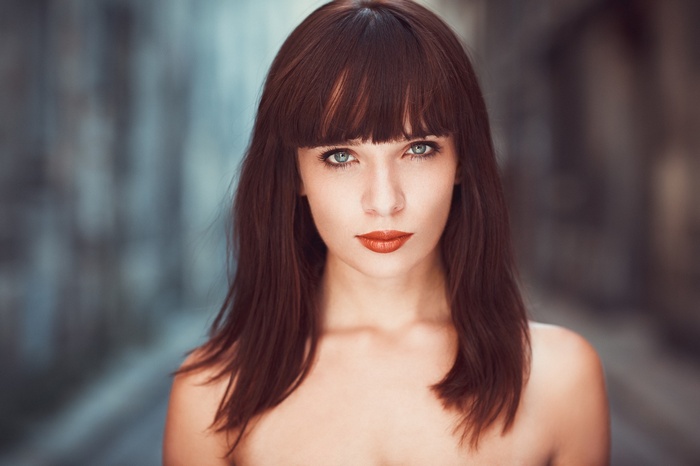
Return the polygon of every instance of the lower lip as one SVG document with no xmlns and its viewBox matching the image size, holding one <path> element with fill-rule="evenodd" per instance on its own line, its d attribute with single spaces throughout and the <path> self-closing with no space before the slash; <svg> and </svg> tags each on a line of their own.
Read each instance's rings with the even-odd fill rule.
<svg viewBox="0 0 700 466">
<path fill-rule="evenodd" d="M 357 236 L 357 238 L 361 243 L 364 246 L 371 251 L 384 254 L 394 252 L 404 245 L 413 234 L 407 234 L 394 238 L 385 240 L 381 239 L 368 238 L 361 236 Z"/>
</svg>

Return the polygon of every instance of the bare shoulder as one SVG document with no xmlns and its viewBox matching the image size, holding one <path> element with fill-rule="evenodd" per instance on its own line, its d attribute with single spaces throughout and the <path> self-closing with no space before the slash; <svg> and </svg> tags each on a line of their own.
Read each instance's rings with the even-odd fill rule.
<svg viewBox="0 0 700 466">
<path fill-rule="evenodd" d="M 555 442 L 555 458 L 552 464 L 591 465 L 606 465 L 609 461 L 610 438 L 609 411 L 602 363 L 596 351 L 588 341 L 573 331 L 553 325 L 532 323 L 530 327 L 532 348 L 532 365 L 528 390 L 538 406 L 541 406 Z"/>
<path fill-rule="evenodd" d="M 182 373 L 175 376 L 172 384 L 165 427 L 163 449 L 163 465 L 169 466 L 189 465 L 193 464 L 213 466 L 227 465 L 231 463 L 225 459 L 228 449 L 226 435 L 212 430 L 212 423 L 220 402 L 226 390 L 227 381 L 211 381 L 216 371 L 210 367 L 205 369 Z M 196 350 L 183 362 L 183 367 L 197 362 L 202 355 Z"/>
<path fill-rule="evenodd" d="M 532 382 L 547 388 L 546 393 L 549 401 L 560 397 L 561 401 L 569 403 L 591 392 L 605 394 L 604 373 L 602 363 L 596 351 L 590 343 L 580 335 L 568 329 L 553 325 L 537 323 L 531 323 L 530 328 L 532 351 L 532 361 L 531 374 Z"/>
<path fill-rule="evenodd" d="M 530 330 L 533 353 L 537 352 L 541 362 L 547 362 L 552 364 L 569 363 L 578 363 L 586 365 L 601 365 L 596 351 L 588 341 L 580 335 L 568 329 L 555 325 L 532 322 L 530 324 Z"/>
</svg>

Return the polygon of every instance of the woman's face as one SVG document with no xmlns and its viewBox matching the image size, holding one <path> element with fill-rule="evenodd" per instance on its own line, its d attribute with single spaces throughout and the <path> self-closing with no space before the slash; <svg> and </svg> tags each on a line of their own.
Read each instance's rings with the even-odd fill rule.
<svg viewBox="0 0 700 466">
<path fill-rule="evenodd" d="M 437 247 L 448 217 L 457 171 L 457 158 L 453 138 L 430 136 L 422 139 L 406 140 L 377 144 L 369 142 L 351 141 L 338 146 L 303 148 L 298 149 L 298 159 L 301 178 L 301 194 L 307 197 L 315 224 L 328 249 L 329 260 L 335 260 L 367 275 L 377 277 L 395 276 L 439 257 Z"/>
</svg>

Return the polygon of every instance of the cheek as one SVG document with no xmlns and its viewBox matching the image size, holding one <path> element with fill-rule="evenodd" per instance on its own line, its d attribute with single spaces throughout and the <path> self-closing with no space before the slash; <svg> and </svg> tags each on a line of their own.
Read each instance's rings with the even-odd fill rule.
<svg viewBox="0 0 700 466">
<path fill-rule="evenodd" d="M 324 242 L 333 242 L 333 238 L 337 233 L 341 233 L 348 230 L 348 226 L 349 220 L 352 216 L 351 207 L 351 201 L 343 191 L 337 184 L 314 184 L 311 189 L 307 189 L 306 193 L 314 223 Z"/>
<path fill-rule="evenodd" d="M 449 211 L 453 195 L 455 174 L 454 170 L 446 169 L 430 173 L 426 170 L 416 184 L 413 199 L 416 205 L 420 205 L 420 210 L 426 215 L 432 217 L 441 217 L 446 216 Z"/>
</svg>

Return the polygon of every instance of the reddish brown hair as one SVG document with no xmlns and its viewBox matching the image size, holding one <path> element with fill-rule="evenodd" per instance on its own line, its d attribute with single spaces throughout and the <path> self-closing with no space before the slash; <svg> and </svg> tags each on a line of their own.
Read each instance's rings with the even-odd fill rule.
<svg viewBox="0 0 700 466">
<path fill-rule="evenodd" d="M 203 359 L 185 371 L 207 366 L 222 368 L 218 374 L 231 380 L 214 422 L 218 429 L 244 431 L 254 416 L 281 403 L 302 381 L 312 366 L 320 330 L 316 298 L 327 249 L 316 232 L 306 199 L 298 194 L 297 148 L 331 144 L 357 139 L 380 142 L 424 135 L 453 135 L 459 159 L 460 183 L 455 186 L 451 210 L 441 244 L 447 279 L 447 292 L 460 345 L 452 368 L 433 389 L 446 406 L 463 412 L 462 432 L 475 446 L 481 432 L 502 418 L 504 430 L 512 425 L 528 370 L 529 342 L 526 314 L 515 277 L 506 207 L 494 155 L 486 109 L 474 71 L 459 39 L 437 16 L 412 1 L 355 0 L 330 2 L 316 10 L 291 33 L 273 62 L 263 90 L 250 146 L 243 163 L 233 211 L 233 251 L 237 266 L 229 292 L 212 326 L 210 339 L 202 348 Z"/>
</svg>

